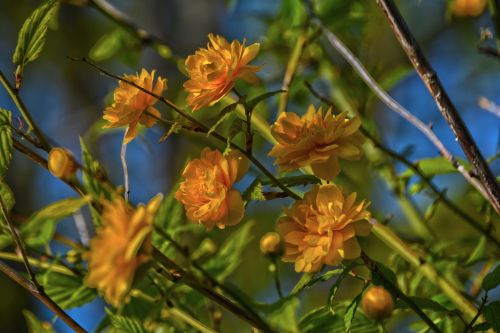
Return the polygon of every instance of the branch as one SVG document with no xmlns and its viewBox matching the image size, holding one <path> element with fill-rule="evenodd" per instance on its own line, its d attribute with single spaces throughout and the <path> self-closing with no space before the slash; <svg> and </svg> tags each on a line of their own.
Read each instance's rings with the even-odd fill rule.
<svg viewBox="0 0 500 333">
<path fill-rule="evenodd" d="M 472 137 L 455 107 L 445 90 L 436 73 L 424 55 L 420 47 L 410 31 L 393 0 L 376 0 L 378 4 L 387 18 L 396 38 L 404 50 L 413 66 L 425 84 L 435 101 L 441 113 L 449 125 L 462 148 L 466 156 L 473 166 L 476 174 L 479 178 L 488 196 L 490 202 L 498 214 L 500 211 L 500 187 L 486 161 L 483 157 L 476 143 Z"/>
<path fill-rule="evenodd" d="M 372 90 L 382 102 L 392 110 L 405 119 L 425 135 L 428 139 L 438 150 L 441 155 L 445 158 L 462 174 L 464 178 L 488 200 L 489 196 L 480 182 L 471 175 L 455 158 L 446 148 L 429 126 L 416 117 L 401 105 L 382 89 L 369 73 L 363 65 L 345 45 L 338 38 L 335 34 L 326 28 L 317 17 L 315 22 L 320 26 L 330 45 L 336 49 L 353 68 L 361 78 Z"/>
<path fill-rule="evenodd" d="M 38 290 L 36 286 L 29 281 L 24 278 L 15 271 L 1 261 L 0 262 L 0 271 L 6 275 L 20 285 L 34 296 L 50 309 L 53 313 L 63 320 L 66 324 L 76 332 L 81 333 L 85 333 L 88 332 L 84 329 L 71 317 L 50 298 L 42 289 Z"/>
<path fill-rule="evenodd" d="M 130 85 L 149 95 L 154 97 L 186 119 L 197 126 L 196 130 L 205 133 L 210 133 L 210 135 L 224 144 L 228 144 L 228 139 L 214 131 L 210 132 L 210 129 L 202 123 L 182 110 L 169 100 L 146 89 L 120 76 L 111 73 L 105 70 L 86 58 L 75 58 L 67 57 L 72 60 L 83 62 L 91 66 L 107 76 Z M 295 199 L 300 199 L 301 197 L 284 185 L 257 159 L 243 148 L 230 141 L 229 143 L 232 148 L 238 150 L 243 154 L 267 177 L 272 180 L 275 185 Z"/>
</svg>

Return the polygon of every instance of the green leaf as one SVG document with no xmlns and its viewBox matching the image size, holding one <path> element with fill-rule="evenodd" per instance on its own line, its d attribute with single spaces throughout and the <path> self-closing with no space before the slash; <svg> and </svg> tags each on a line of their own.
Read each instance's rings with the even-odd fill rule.
<svg viewBox="0 0 500 333">
<path fill-rule="evenodd" d="M 485 291 L 488 291 L 493 289 L 497 287 L 500 283 L 500 266 L 499 264 L 496 268 L 485 277 L 482 283 L 482 286 Z"/>
<path fill-rule="evenodd" d="M 281 2 L 280 15 L 282 22 L 286 22 L 287 27 L 295 27 L 301 24 L 307 14 L 304 6 L 301 0 L 289 0 Z"/>
<path fill-rule="evenodd" d="M 7 212 L 11 211 L 15 204 L 15 198 L 13 192 L 4 180 L 0 178 L 0 196 L 5 207 L 7 211 Z"/>
<path fill-rule="evenodd" d="M 243 259 L 243 251 L 253 238 L 251 231 L 254 224 L 253 221 L 247 221 L 227 239 L 221 247 L 217 254 L 206 263 L 205 268 L 220 281 L 224 281 L 229 275 L 235 271 Z"/>
<path fill-rule="evenodd" d="M 182 124 L 178 122 L 174 122 L 169 128 L 165 134 L 159 139 L 159 143 L 161 143 L 164 141 L 173 134 L 178 133 L 181 128 L 182 130 Z"/>
<path fill-rule="evenodd" d="M 56 333 L 50 324 L 50 323 L 46 322 L 42 322 L 37 318 L 35 316 L 31 311 L 27 310 L 22 311 L 26 321 L 28 329 L 28 333 Z"/>
<path fill-rule="evenodd" d="M 37 59 L 43 49 L 49 24 L 57 11 L 57 9 L 59 2 L 55 0 L 50 0 L 42 3 L 31 15 L 24 23 L 19 33 L 16 48 L 13 57 L 14 64 L 18 65 L 17 73 L 21 75 L 25 65 Z"/>
<path fill-rule="evenodd" d="M 295 333 L 299 332 L 298 327 L 298 322 L 296 316 L 297 311 L 300 305 L 300 302 L 298 298 L 292 298 L 286 302 L 278 309 L 269 314 L 267 319 L 270 325 L 274 329 L 279 332 L 286 332 Z"/>
<path fill-rule="evenodd" d="M 377 269 L 373 272 L 372 279 L 372 283 L 375 285 L 381 285 L 393 295 L 394 299 L 398 298 L 393 293 L 394 287 L 398 285 L 396 276 L 394 272 L 390 269 L 384 265 L 378 262 L 374 261 Z"/>
<path fill-rule="evenodd" d="M 118 315 L 110 315 L 111 325 L 115 332 L 126 333 L 147 333 L 147 330 L 143 326 L 137 319 Z"/>
<path fill-rule="evenodd" d="M 417 167 L 427 176 L 431 177 L 433 176 L 458 172 L 456 168 L 448 160 L 443 157 L 433 157 L 421 159 L 416 162 Z M 410 168 L 402 172 L 400 176 L 404 178 L 409 178 L 415 175 L 415 172 Z M 458 159 L 461 165 L 462 165 L 468 170 L 470 169 L 470 165 L 466 161 L 462 159 Z"/>
<path fill-rule="evenodd" d="M 292 295 L 296 294 L 307 288 L 311 287 L 319 282 L 324 282 L 329 280 L 333 277 L 338 275 L 342 273 L 344 269 L 335 269 L 327 272 L 319 276 L 315 277 L 314 273 L 304 273 L 299 281 L 291 292 L 291 296 Z"/>
<path fill-rule="evenodd" d="M 230 104 L 222 109 L 219 114 L 216 122 L 209 130 L 206 135 L 207 137 L 211 135 L 224 120 L 225 120 L 231 115 L 238 105 L 238 102 Z"/>
<path fill-rule="evenodd" d="M 93 156 L 82 138 L 80 138 L 80 142 L 82 151 L 83 175 L 83 180 L 84 186 L 88 193 L 97 199 L 105 198 L 106 199 L 111 199 L 111 194 L 110 190 L 105 188 L 103 184 L 107 179 L 105 169 L 101 165 Z"/>
<path fill-rule="evenodd" d="M 56 230 L 57 223 L 63 218 L 74 213 L 90 201 L 90 197 L 84 197 L 82 198 L 71 198 L 62 200 L 54 203 L 43 208 L 31 216 L 26 223 L 21 226 L 19 230 L 20 235 L 27 245 L 31 247 L 36 247 L 48 244 L 51 240 Z M 12 244 L 12 237 L 9 235 L 0 235 L 0 249 Z"/>
<path fill-rule="evenodd" d="M 485 236 L 481 236 L 478 242 L 478 243 L 471 254 L 467 260 L 466 259 L 465 265 L 471 265 L 478 262 L 485 258 L 486 258 L 487 252 L 487 243 L 486 238 Z"/>
<path fill-rule="evenodd" d="M 350 332 L 352 327 L 353 320 L 360 302 L 362 297 L 363 292 L 362 292 L 356 296 L 349 305 L 346 310 L 344 316 L 344 323 L 346 332 Z"/>
<path fill-rule="evenodd" d="M 10 164 L 11 158 L 12 160 L 13 143 L 11 125 L 11 112 L 4 109 L 0 108 L 0 178 L 4 176 Z"/>
<path fill-rule="evenodd" d="M 287 92 L 284 90 L 276 90 L 278 91 L 273 91 L 265 93 L 262 94 L 246 102 L 246 108 L 251 111 L 260 103 L 263 101 L 272 97 L 275 95 Z"/>
<path fill-rule="evenodd" d="M 62 308 L 65 309 L 69 309 L 81 306 L 94 300 L 97 295 L 96 291 L 87 287 L 84 283 L 82 277 L 67 275 L 53 272 L 49 270 L 40 277 L 39 280 L 48 296 Z"/>
<path fill-rule="evenodd" d="M 102 36 L 94 45 L 89 52 L 89 55 L 91 59 L 98 62 L 108 59 L 112 57 L 119 51 L 122 46 L 122 34 L 121 29 L 116 29 Z"/>
<path fill-rule="evenodd" d="M 328 308 L 332 311 L 334 307 L 334 303 L 338 289 L 339 289 L 342 282 L 348 275 L 351 269 L 350 265 L 349 267 L 344 268 L 342 272 L 337 279 L 330 289 L 328 300 Z"/>
<path fill-rule="evenodd" d="M 343 319 L 346 313 L 346 309 L 344 306 L 335 308 L 334 310 L 331 310 L 326 306 L 314 310 L 302 317 L 299 324 L 299 329 L 301 333 L 344 333 L 346 332 L 344 320 Z M 353 319 L 350 327 L 352 332 L 367 333 L 379 333 L 378 327 L 375 322 L 367 319 L 362 313 L 358 313 Z"/>
<path fill-rule="evenodd" d="M 485 307 L 484 311 L 484 315 L 488 323 L 490 323 L 492 327 L 495 332 L 500 332 L 500 301 L 495 301 L 490 303 Z"/>
<path fill-rule="evenodd" d="M 437 302 L 430 299 L 418 297 L 412 297 L 414 296 L 410 297 L 409 297 L 417 306 L 423 310 L 431 310 L 437 312 L 442 312 L 451 313 L 453 312 Z M 410 309 L 407 303 L 400 299 L 396 301 L 395 306 L 396 309 Z"/>
<path fill-rule="evenodd" d="M 245 190 L 242 194 L 242 196 L 243 200 L 247 203 L 250 201 L 262 201 L 266 200 L 266 199 L 263 194 L 263 189 L 260 177 L 257 176 L 252 182 Z"/>
<path fill-rule="evenodd" d="M 279 181 L 286 186 L 311 185 L 309 184 L 320 184 L 321 180 L 318 178 L 312 175 L 299 175 L 297 176 L 291 176 L 278 178 Z M 269 179 L 266 179 L 262 181 L 262 185 L 267 185 L 276 187 L 277 186 L 274 182 Z"/>
<path fill-rule="evenodd" d="M 488 323 L 488 322 L 485 322 L 478 324 L 472 327 L 472 331 L 475 332 L 481 332 L 486 331 L 490 329 L 491 329 L 491 324 Z"/>
</svg>

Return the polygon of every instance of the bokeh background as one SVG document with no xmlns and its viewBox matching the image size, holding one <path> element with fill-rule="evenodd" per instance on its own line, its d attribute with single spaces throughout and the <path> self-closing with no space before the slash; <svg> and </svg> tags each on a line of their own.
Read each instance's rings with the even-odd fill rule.
<svg viewBox="0 0 500 333">
<path fill-rule="evenodd" d="M 123 184 L 119 154 L 123 132 L 119 130 L 104 132 L 99 131 L 102 112 L 116 83 L 82 63 L 71 61 L 66 56 L 87 56 L 103 36 L 116 33 L 118 26 L 93 8 L 64 4 L 49 35 L 41 59 L 27 66 L 22 89 L 22 97 L 37 123 L 58 144 L 80 155 L 79 136 L 86 137 L 96 157 L 107 167 L 112 183 Z M 260 42 L 264 48 L 256 62 L 264 67 L 260 74 L 264 85 L 248 93 L 279 88 L 293 44 L 287 42 L 285 26 L 293 27 L 294 15 L 282 13 L 283 4 L 279 1 L 257 0 L 238 0 L 227 3 L 221 0 L 114 0 L 113 4 L 133 17 L 137 23 L 164 41 L 176 56 L 185 57 L 207 43 L 207 34 L 211 32 L 223 35 L 230 40 L 247 38 L 248 42 Z M 498 153 L 500 140 L 500 119 L 478 107 L 477 100 L 482 95 L 500 105 L 500 60 L 477 53 L 480 31 L 491 26 L 489 13 L 473 18 L 455 18 L 448 15 L 445 1 L 404 0 L 398 3 L 411 28 L 440 77 L 484 155 L 490 157 Z M 452 153 L 464 156 L 419 77 L 413 73 L 374 1 L 355 0 L 349 5 L 338 5 L 326 22 L 354 51 L 377 79 L 384 81 L 392 96 L 417 116 L 434 126 L 435 131 Z M 412 160 L 437 155 L 436 150 L 417 130 L 379 103 L 334 50 L 325 46 L 307 53 L 292 87 L 289 110 L 302 113 L 309 103 L 320 104 L 303 85 L 305 80 L 312 82 L 316 89 L 331 98 L 341 86 L 355 107 L 378 127 L 382 140 L 394 150 L 405 153 Z M 168 193 L 188 157 L 197 155 L 205 143 L 200 137 L 174 136 L 157 145 L 164 130 L 155 126 L 128 146 L 127 157 L 130 175 L 131 200 L 137 203 L 146 201 L 158 192 Z M 269 262 L 259 252 L 258 239 L 267 231 L 273 230 L 281 207 L 290 204 L 287 199 L 250 205 L 245 220 L 255 220 L 254 239 L 245 253 L 242 264 L 229 280 L 258 300 L 269 302 L 277 299 L 271 275 L 266 269 Z M 65 185 L 19 154 L 15 154 L 7 179 L 18 201 L 13 212 L 21 219 L 47 204 L 74 194 Z M 100 64 L 115 73 L 134 73 L 142 68 L 157 69 L 159 74 L 168 78 L 167 96 L 182 104 L 185 96 L 181 88 L 186 78 L 179 70 L 175 60 L 163 58 L 152 49 L 132 42 L 128 46 L 124 41 L 121 49 Z M 351 190 L 372 201 L 372 208 L 380 216 L 393 216 L 391 226 L 405 235 L 411 235 L 407 221 L 395 196 L 368 163 L 352 163 L 340 181 Z M 0 69 L 12 80 L 15 68 L 11 60 L 20 26 L 39 3 L 35 0 L 0 0 Z M 47 321 L 53 316 L 23 290 L 5 277 L 0 275 L 0 332 L 25 332 L 26 328 L 21 310 L 29 307 Z M 441 188 L 447 188 L 451 198 L 473 214 L 477 213 L 471 207 L 474 200 L 460 176 L 451 173 L 434 179 Z M 444 209 L 435 216 L 435 232 L 450 239 L 471 231 Z M 103 315 L 103 302 L 99 300 L 68 312 L 88 330 L 94 329 Z M 311 289 L 302 300 L 301 313 L 325 303 L 329 283 Z M 288 264 L 279 264 L 285 292 L 290 290 L 299 277 Z M 58 233 L 78 238 L 73 219 L 68 219 L 59 224 Z M 366 243 L 382 260 L 389 251 L 380 243 L 371 237 Z M 272 98 L 261 112 L 272 122 L 277 108 L 277 98 Z M 16 111 L 6 92 L 0 89 L 0 107 Z M 266 153 L 271 147 L 259 142 L 259 156 L 270 168 L 274 168 Z M 344 297 L 354 296 L 359 287 L 350 280 L 342 289 Z M 413 197 L 421 211 L 431 202 L 423 193 Z M 229 235 L 231 231 L 211 232 L 210 237 L 217 243 Z M 61 321 L 56 321 L 57 332 L 70 332 Z M 239 323 L 228 316 L 224 325 L 235 328 Z M 250 174 L 238 187 L 243 190 L 252 179 Z M 327 61 L 317 61 L 316 54 L 327 57 Z M 500 171 L 500 163 L 493 163 L 496 174 Z M 52 251 L 64 250 L 55 243 Z M 272 43 L 282 33 L 281 43 Z"/>
</svg>

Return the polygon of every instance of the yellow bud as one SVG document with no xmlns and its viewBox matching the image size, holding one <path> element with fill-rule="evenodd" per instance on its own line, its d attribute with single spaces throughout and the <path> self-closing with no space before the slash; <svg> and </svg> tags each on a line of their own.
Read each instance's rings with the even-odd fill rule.
<svg viewBox="0 0 500 333">
<path fill-rule="evenodd" d="M 381 286 L 374 286 L 369 289 L 364 293 L 362 301 L 362 307 L 365 314 L 368 318 L 377 321 L 381 321 L 385 319 L 390 317 L 392 312 L 394 308 L 394 304 L 393 299 L 391 295 L 386 289 Z"/>
<path fill-rule="evenodd" d="M 454 15 L 457 16 L 478 16 L 483 12 L 487 5 L 487 0 L 455 0 L 453 3 L 451 8 Z"/>
<path fill-rule="evenodd" d="M 280 247 L 280 237 L 278 233 L 274 232 L 268 232 L 261 238 L 260 243 L 260 248 L 262 253 L 267 254 L 275 254 L 279 251 Z"/>
<path fill-rule="evenodd" d="M 51 150 L 48 157 L 48 168 L 51 173 L 56 177 L 63 179 L 68 179 L 72 178 L 75 174 L 77 169 L 77 164 L 72 154 L 69 150 L 63 148 L 57 147 Z"/>
</svg>

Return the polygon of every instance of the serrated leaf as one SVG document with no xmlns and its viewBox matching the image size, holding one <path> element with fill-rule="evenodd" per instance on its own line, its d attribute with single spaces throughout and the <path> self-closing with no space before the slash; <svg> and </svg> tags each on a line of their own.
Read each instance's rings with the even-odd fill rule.
<svg viewBox="0 0 500 333">
<path fill-rule="evenodd" d="M 115 332 L 126 333 L 147 333 L 147 330 L 143 326 L 137 319 L 118 315 L 110 315 L 111 325 Z"/>
<path fill-rule="evenodd" d="M 271 327 L 275 329 L 276 331 L 281 332 L 298 333 L 298 322 L 296 316 L 297 311 L 300 305 L 300 302 L 298 298 L 291 298 L 284 303 L 280 308 L 270 313 L 267 319 Z"/>
<path fill-rule="evenodd" d="M 254 224 L 253 221 L 247 221 L 226 240 L 216 255 L 208 261 L 204 266 L 208 271 L 220 281 L 224 281 L 229 275 L 235 271 L 243 259 L 243 253 L 246 247 L 251 241 L 253 238 L 251 231 Z"/>
<path fill-rule="evenodd" d="M 431 310 L 437 312 L 445 312 L 449 313 L 453 312 L 437 302 L 430 299 L 412 296 L 408 298 L 420 308 L 420 309 L 425 310 Z M 410 308 L 407 303 L 400 299 L 396 301 L 395 305 L 395 309 L 410 309 Z"/>
<path fill-rule="evenodd" d="M 311 185 L 309 184 L 320 184 L 321 180 L 318 178 L 312 175 L 299 175 L 297 176 L 291 176 L 278 178 L 279 182 L 286 186 Z M 266 179 L 262 181 L 262 185 L 267 185 L 276 187 L 275 183 L 269 179 Z"/>
<path fill-rule="evenodd" d="M 93 60 L 99 62 L 110 58 L 114 56 L 120 49 L 122 45 L 122 33 L 120 29 L 116 29 L 103 35 L 94 45 L 89 52 L 89 57 Z"/>
<path fill-rule="evenodd" d="M 500 283 L 500 266 L 499 264 L 496 268 L 485 277 L 482 283 L 482 286 L 485 291 L 488 291 L 493 289 L 497 287 Z"/>
<path fill-rule="evenodd" d="M 484 309 L 484 315 L 487 321 L 491 326 L 495 332 L 500 332 L 500 301 L 496 301 L 489 303 Z"/>
<path fill-rule="evenodd" d="M 299 324 L 299 329 L 301 333 L 345 333 L 345 325 L 343 320 L 346 311 L 345 307 L 338 307 L 333 312 L 326 306 L 312 311 L 302 317 Z M 351 332 L 368 333 L 378 333 L 379 331 L 378 327 L 375 322 L 368 320 L 365 316 L 358 312 L 358 315 L 353 318 L 351 325 Z"/>
<path fill-rule="evenodd" d="M 334 303 L 338 289 L 339 289 L 342 282 L 348 275 L 351 269 L 351 267 L 349 266 L 343 269 L 343 270 L 338 277 L 336 281 L 332 286 L 330 289 L 329 293 L 328 302 L 328 307 L 331 311 L 333 309 L 335 304 Z"/>
<path fill-rule="evenodd" d="M 96 291 L 87 287 L 84 283 L 81 277 L 57 273 L 49 270 L 38 279 L 44 288 L 44 290 L 52 300 L 58 304 L 62 309 L 69 309 L 81 306 L 94 300 L 97 295 Z"/>
<path fill-rule="evenodd" d="M 105 170 L 97 160 L 93 156 L 90 152 L 87 146 L 82 138 L 80 138 L 80 142 L 82 151 L 83 175 L 83 183 L 85 188 L 89 195 L 93 196 L 96 199 L 102 199 L 100 198 L 110 199 L 111 195 L 110 190 L 106 188 L 103 184 L 107 179 Z"/>
<path fill-rule="evenodd" d="M 46 322 L 41 322 L 31 311 L 27 310 L 22 310 L 23 314 L 25 318 L 28 329 L 28 333 L 55 333 L 55 332 L 50 323 Z"/>
<path fill-rule="evenodd" d="M 276 90 L 278 91 L 273 91 L 262 94 L 256 97 L 251 99 L 246 102 L 246 108 L 251 111 L 260 103 L 263 101 L 272 97 L 275 95 L 287 92 L 284 90 Z"/>
<path fill-rule="evenodd" d="M 3 204 L 8 212 L 11 211 L 15 204 L 15 198 L 13 192 L 4 180 L 0 178 L 0 196 L 2 200 Z"/>
<path fill-rule="evenodd" d="M 30 16 L 24 23 L 19 33 L 16 48 L 13 57 L 14 64 L 18 65 L 18 74 L 21 74 L 25 65 L 37 59 L 43 49 L 45 42 L 47 31 L 50 23 L 57 10 L 59 2 L 55 0 L 50 0 L 42 3 Z"/>
<path fill-rule="evenodd" d="M 476 246 L 467 260 L 466 259 L 465 265 L 470 265 L 475 263 L 485 258 L 487 254 L 487 243 L 486 238 L 485 236 L 481 236 Z"/>
<path fill-rule="evenodd" d="M 323 282 L 327 281 L 343 272 L 343 269 L 334 269 L 336 270 L 331 270 L 319 276 L 315 277 L 315 274 L 311 273 L 304 273 L 299 281 L 296 285 L 291 292 L 291 295 L 295 295 L 303 290 L 312 286 L 319 282 Z"/>
<path fill-rule="evenodd" d="M 346 309 L 344 316 L 344 323 L 346 332 L 349 333 L 351 330 L 353 320 L 362 297 L 363 292 L 362 292 L 356 296 L 349 305 Z"/>
<path fill-rule="evenodd" d="M 0 108 L 0 178 L 4 176 L 9 167 L 12 158 L 13 144 L 11 124 L 11 112 L 7 110 Z"/>
</svg>

